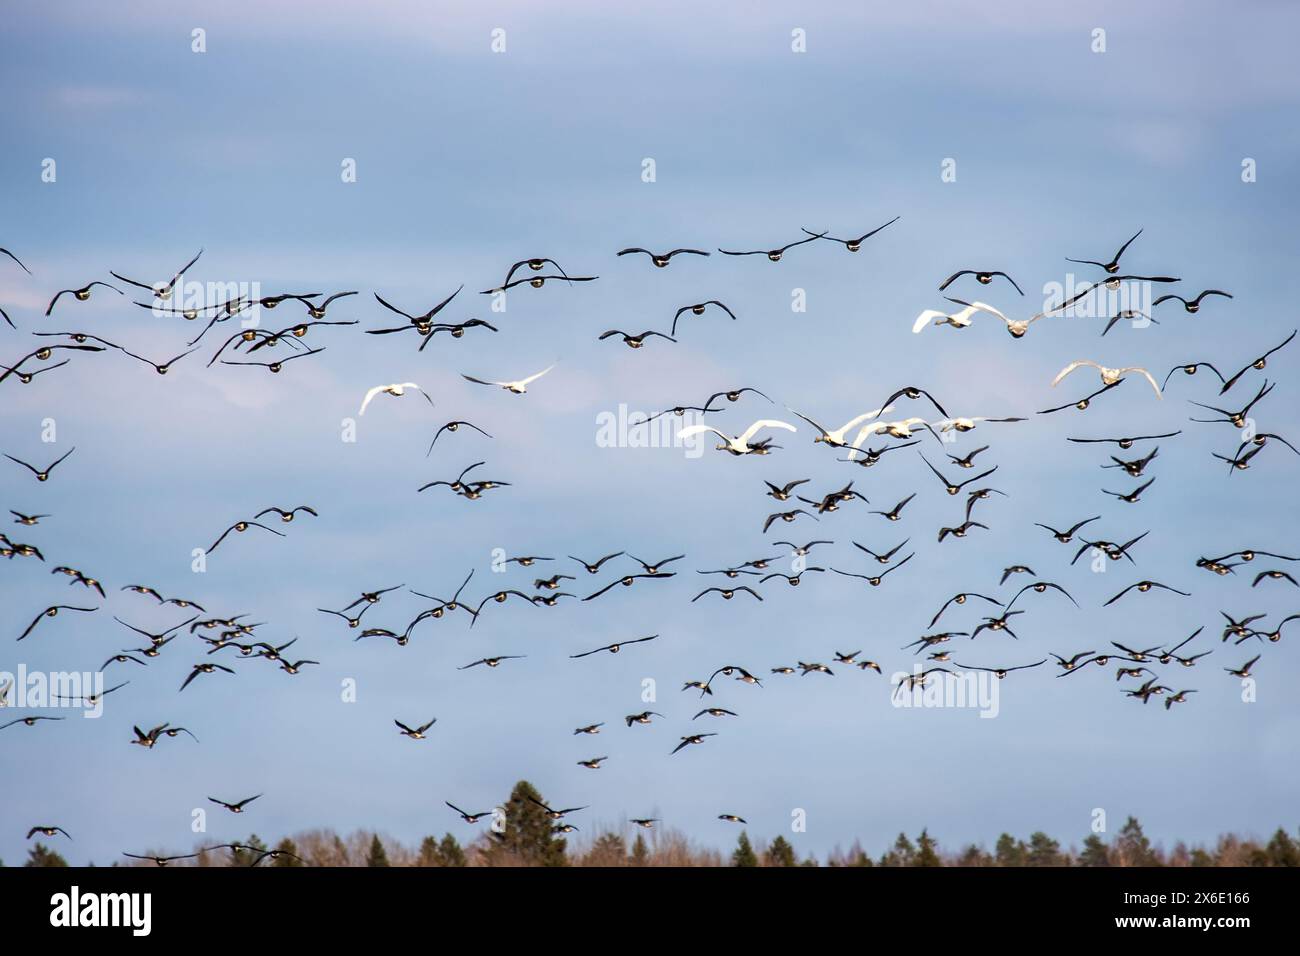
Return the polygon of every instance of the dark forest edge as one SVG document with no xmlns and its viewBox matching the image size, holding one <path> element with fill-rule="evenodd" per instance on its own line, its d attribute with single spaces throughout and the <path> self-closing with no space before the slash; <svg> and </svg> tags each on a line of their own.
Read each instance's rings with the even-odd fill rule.
<svg viewBox="0 0 1300 956">
<path fill-rule="evenodd" d="M 506 804 L 501 833 L 487 827 L 464 845 L 451 833 L 426 837 L 416 849 L 367 830 L 358 830 L 345 839 L 330 829 L 304 831 L 270 846 L 254 834 L 245 841 L 205 841 L 180 856 L 169 850 L 135 850 L 136 856 L 170 858 L 175 866 L 226 867 L 461 867 L 470 866 L 817 867 L 1233 867 L 1300 867 L 1300 840 L 1280 826 L 1266 842 L 1225 834 L 1212 847 L 1190 846 L 1180 841 L 1168 851 L 1151 843 L 1138 820 L 1130 815 L 1111 842 L 1092 832 L 1078 846 L 1064 846 L 1043 832 L 1033 832 L 1026 841 L 1003 832 L 991 851 L 973 843 L 957 851 L 945 851 L 926 829 L 913 839 L 902 832 L 880 856 L 873 857 L 856 842 L 847 850 L 833 849 L 824 860 L 800 856 L 785 837 L 778 835 L 768 842 L 751 840 L 742 821 L 735 848 L 728 854 L 694 845 L 681 831 L 626 825 L 638 831 L 630 843 L 624 833 L 605 829 L 573 847 L 562 833 L 571 824 L 547 814 L 541 794 L 527 781 L 518 782 Z M 67 867 L 69 862 L 55 849 L 38 840 L 29 851 L 25 867 Z M 129 858 L 110 865 L 155 866 L 153 862 Z"/>
</svg>

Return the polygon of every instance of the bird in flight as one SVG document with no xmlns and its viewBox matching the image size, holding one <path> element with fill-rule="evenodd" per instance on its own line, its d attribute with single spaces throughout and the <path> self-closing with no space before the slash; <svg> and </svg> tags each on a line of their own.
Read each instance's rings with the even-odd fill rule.
<svg viewBox="0 0 1300 956">
<path fill-rule="evenodd" d="M 436 722 L 437 718 L 432 718 L 427 722 L 414 728 L 394 719 L 394 723 L 397 727 L 401 735 L 414 740 L 422 740 L 426 739 L 426 733 L 432 725 Z"/>
<path fill-rule="evenodd" d="M 125 295 L 122 291 L 105 282 L 95 280 L 77 289 L 65 289 L 58 292 L 50 301 L 44 314 L 48 317 L 61 297 L 66 294 L 70 294 L 78 301 L 86 301 L 90 299 L 92 290 L 98 285 L 116 292 L 120 295 Z"/>
<path fill-rule="evenodd" d="M 593 563 L 589 563 L 583 559 L 570 555 L 568 557 L 582 565 L 585 570 L 590 574 L 594 574 L 598 573 L 603 565 L 610 560 L 623 555 L 624 551 L 620 551 L 604 556 Z"/>
<path fill-rule="evenodd" d="M 1035 522 L 1035 526 L 1047 530 L 1059 543 L 1068 544 L 1073 540 L 1073 536 L 1084 526 L 1096 520 L 1100 520 L 1100 514 L 1080 521 L 1063 531 L 1058 530 L 1045 524 Z"/>
<path fill-rule="evenodd" d="M 1080 411 L 1085 411 L 1090 407 L 1092 400 L 1107 392 L 1124 384 L 1124 378 L 1110 385 L 1105 385 L 1101 388 L 1079 400 L 1073 401 L 1059 406 L 1036 413 L 1042 415 L 1050 414 L 1073 407 Z"/>
<path fill-rule="evenodd" d="M 734 322 L 737 318 L 730 308 L 720 301 L 713 299 L 681 307 L 676 311 L 669 335 L 675 336 L 678 321 L 684 313 L 689 312 L 697 316 L 703 315 L 707 307 L 711 305 L 720 309 L 728 315 Z"/>
<path fill-rule="evenodd" d="M 448 801 L 444 801 L 446 805 L 459 815 L 466 823 L 474 824 L 485 817 L 491 816 L 495 811 L 491 810 L 473 813 L 469 813 L 460 809 Z"/>
<path fill-rule="evenodd" d="M 706 425 L 694 425 L 680 430 L 678 436 L 684 440 L 697 434 L 711 432 L 723 440 L 724 444 L 716 446 L 716 450 L 725 451 L 734 456 L 739 456 L 752 453 L 755 446 L 751 446 L 748 441 L 764 428 L 777 428 L 796 433 L 796 427 L 780 420 L 762 419 L 755 422 L 737 436 L 729 436 L 718 430 Z"/>
<path fill-rule="evenodd" d="M 675 754 L 688 746 L 702 744 L 707 737 L 716 736 L 716 733 L 705 733 L 683 736 L 680 738 L 680 742 L 670 753 Z"/>
<path fill-rule="evenodd" d="M 990 306 L 977 301 L 973 303 L 965 304 L 963 309 L 952 313 L 931 309 L 922 311 L 917 317 L 913 324 L 912 330 L 914 334 L 919 334 L 932 324 L 936 326 L 943 325 L 949 325 L 957 329 L 962 329 L 968 327 L 972 324 L 972 316 L 981 311 L 997 314 Z M 960 300 L 948 299 L 954 303 Z"/>
<path fill-rule="evenodd" d="M 461 420 L 448 422 L 439 428 L 434 437 L 425 456 L 428 457 L 441 434 L 445 431 L 452 433 L 457 432 L 461 426 L 465 426 L 477 432 L 490 439 L 494 437 L 482 429 L 470 422 Z"/>
<path fill-rule="evenodd" d="M 246 806 L 250 803 L 259 798 L 262 794 L 259 794 L 234 803 L 229 803 L 216 798 L 208 797 L 209 801 L 226 809 L 235 814 L 243 813 Z"/>
<path fill-rule="evenodd" d="M 851 455 L 854 448 L 846 439 L 847 433 L 854 428 L 866 422 L 876 419 L 881 415 L 890 412 L 894 407 L 887 402 L 885 406 L 856 416 L 840 428 L 832 430 L 828 429 L 800 413 L 791 409 L 792 413 L 813 427 L 818 432 L 813 439 L 814 444 L 823 443 L 833 448 L 844 447 L 849 447 Z M 864 435 L 859 435 L 859 441 Z"/>
<path fill-rule="evenodd" d="M 16 640 L 21 641 L 28 637 L 36 627 L 38 623 L 47 618 L 52 618 L 57 616 L 60 610 L 67 610 L 81 612 L 92 612 L 98 609 L 64 605 L 54 605 L 47 608 L 39 613 Z"/>
<path fill-rule="evenodd" d="M 198 261 L 204 250 L 200 249 L 198 253 L 175 273 L 169 281 L 150 284 L 131 279 L 110 270 L 110 274 L 120 281 L 133 286 L 150 291 L 157 300 L 164 302 L 170 299 L 177 281 Z"/>
<path fill-rule="evenodd" d="M 896 216 L 894 219 L 854 239 L 842 239 L 829 236 L 826 232 L 816 233 L 803 227 L 801 231 L 810 236 L 821 238 L 844 245 L 848 252 L 855 253 L 859 251 L 865 241 L 899 220 L 902 216 Z"/>
<path fill-rule="evenodd" d="M 633 349 L 639 349 L 643 347 L 647 338 L 656 336 L 661 337 L 670 342 L 676 343 L 676 339 L 671 336 L 655 331 L 644 331 L 638 334 L 630 334 L 617 329 L 611 329 L 598 336 L 599 341 L 615 336 L 620 336 L 624 344 Z"/>
<path fill-rule="evenodd" d="M 217 671 L 221 671 L 230 674 L 234 674 L 234 671 L 228 667 L 210 662 L 206 662 L 194 665 L 190 673 L 182 684 L 180 690 L 182 691 L 200 675 L 205 675 L 212 674 Z"/>
<path fill-rule="evenodd" d="M 62 827 L 49 825 L 38 825 L 30 828 L 25 839 L 29 840 L 35 835 L 39 833 L 47 837 L 53 837 L 60 834 L 72 841 L 72 837 Z"/>
<path fill-rule="evenodd" d="M 526 393 L 528 385 L 546 374 L 556 366 L 554 364 L 539 372 L 520 380 L 512 381 L 493 381 L 476 378 L 462 373 L 463 378 L 473 383 L 499 387 L 514 394 L 522 395 Z"/>
<path fill-rule="evenodd" d="M 43 469 L 39 470 L 33 466 L 11 455 L 5 454 L 5 457 L 31 471 L 39 482 L 44 482 L 48 480 L 54 468 L 66 459 L 76 450 L 75 446 L 65 453 Z"/>
<path fill-rule="evenodd" d="M 660 268 L 666 268 L 674 256 L 685 254 L 709 257 L 710 252 L 689 248 L 678 248 L 662 254 L 658 254 L 641 247 L 630 247 L 618 251 L 617 256 L 641 253 L 647 255 L 654 266 Z"/>
<path fill-rule="evenodd" d="M 772 262 L 779 262 L 789 249 L 824 238 L 827 233 L 809 233 L 807 238 L 801 239 L 776 248 L 765 250 L 733 251 L 718 249 L 720 253 L 730 256 L 741 256 L 764 255 Z"/>
<path fill-rule="evenodd" d="M 1175 294 L 1165 294 L 1155 299 L 1152 303 L 1153 308 L 1166 301 L 1173 300 L 1181 302 L 1187 314 L 1194 314 L 1199 311 L 1203 299 L 1207 296 L 1222 296 L 1230 299 L 1234 297 L 1229 293 L 1221 290 L 1209 289 L 1202 292 L 1190 300 Z"/>
<path fill-rule="evenodd" d="M 1143 230 L 1139 229 L 1134 235 L 1124 242 L 1112 258 L 1107 262 L 1080 259 L 1066 258 L 1066 261 L 1081 264 L 1095 265 L 1112 275 L 1118 272 L 1120 260 L 1129 246 L 1142 234 Z"/>
<path fill-rule="evenodd" d="M 250 528 L 255 527 L 283 537 L 284 533 L 252 520 L 242 520 L 236 522 L 223 531 L 216 541 L 206 550 L 208 554 L 212 553 L 217 547 L 231 532 L 244 533 Z"/>
<path fill-rule="evenodd" d="M 1078 368 L 1087 366 L 1098 370 L 1103 385 L 1108 386 L 1117 384 L 1129 373 L 1141 374 L 1150 384 L 1159 399 L 1163 397 L 1159 386 L 1148 370 L 1142 367 L 1132 366 L 1113 368 L 1104 366 L 1092 360 L 1085 359 L 1072 362 L 1063 368 L 1051 382 L 1053 387 L 1060 383 L 1065 377 Z"/>
<path fill-rule="evenodd" d="M 1265 352 L 1261 356 L 1246 364 L 1242 369 L 1223 381 L 1220 395 L 1231 389 L 1250 369 L 1263 370 L 1267 365 L 1267 359 L 1292 341 L 1300 330 L 1295 330 L 1281 343 Z"/>
<path fill-rule="evenodd" d="M 990 285 L 994 277 L 1002 277 L 1013 286 L 1020 295 L 1024 296 L 1023 289 L 1004 271 L 985 271 L 966 269 L 954 273 L 942 282 L 937 291 L 943 291 L 958 278 L 965 275 L 973 275 L 978 283 L 982 285 Z"/>
<path fill-rule="evenodd" d="M 499 666 L 502 661 L 512 659 L 520 659 L 526 655 L 502 655 L 500 656 L 482 658 L 476 661 L 458 668 L 461 670 L 472 668 L 481 665 L 485 665 L 490 668 L 495 668 Z"/>
<path fill-rule="evenodd" d="M 26 272 L 28 275 L 32 275 L 31 270 L 12 252 L 5 248 L 0 248 L 0 254 L 10 259 Z"/>
<path fill-rule="evenodd" d="M 411 327 L 415 328 L 421 335 L 428 335 L 432 330 L 433 324 L 432 319 L 455 298 L 464 287 L 461 286 L 443 300 L 434 305 L 427 311 L 420 315 L 412 315 L 394 306 L 374 292 L 374 297 L 383 307 L 407 319 Z"/>
<path fill-rule="evenodd" d="M 364 415 L 367 407 L 374 398 L 381 393 L 396 397 L 402 397 L 408 389 L 419 392 L 432 407 L 434 403 L 427 393 L 418 384 L 410 382 L 376 386 L 368 390 L 365 395 L 358 414 Z"/>
<path fill-rule="evenodd" d="M 655 639 L 659 636 L 656 634 L 650 636 L 623 641 L 610 644 L 588 651 L 577 654 L 569 655 L 574 659 L 589 656 L 603 652 L 618 653 L 624 646 L 638 643 L 647 642 Z"/>
</svg>

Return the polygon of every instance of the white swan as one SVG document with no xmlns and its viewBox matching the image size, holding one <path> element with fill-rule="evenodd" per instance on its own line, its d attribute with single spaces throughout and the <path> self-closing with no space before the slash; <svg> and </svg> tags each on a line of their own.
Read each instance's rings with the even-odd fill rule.
<svg viewBox="0 0 1300 956">
<path fill-rule="evenodd" d="M 950 325 L 958 329 L 968 327 L 971 323 L 971 316 L 980 311 L 997 312 L 991 307 L 980 302 L 976 302 L 968 305 L 963 309 L 955 313 L 947 313 L 937 310 L 926 310 L 920 313 L 914 323 L 912 330 L 914 334 L 918 334 L 926 328 L 933 321 L 933 325 Z"/>
<path fill-rule="evenodd" d="M 1163 397 L 1159 386 L 1148 370 L 1142 367 L 1131 367 L 1110 368 L 1091 360 L 1078 360 L 1071 363 L 1061 370 L 1051 383 L 1053 387 L 1063 380 L 1066 376 L 1079 367 L 1088 366 L 1098 369 L 1103 385 L 1108 386 L 1116 384 L 1128 373 L 1141 374 L 1150 383 L 1158 398 Z"/>
<path fill-rule="evenodd" d="M 824 442 L 832 447 L 843 447 L 847 445 L 845 438 L 848 431 L 862 423 L 877 418 L 882 414 L 892 411 L 894 406 L 890 405 L 857 416 L 838 429 L 829 430 L 811 419 L 792 409 L 788 409 L 794 414 L 818 430 L 820 434 L 814 437 L 814 443 Z"/>
<path fill-rule="evenodd" d="M 763 428 L 779 428 L 796 433 L 796 427 L 783 421 L 763 419 L 755 422 L 736 438 L 729 436 L 708 425 L 693 425 L 678 431 L 679 436 L 684 439 L 706 432 L 711 432 L 719 436 L 726 444 L 717 446 L 718 450 L 725 450 L 734 455 L 748 454 L 751 450 L 748 440 Z"/>
<path fill-rule="evenodd" d="M 851 458 L 855 450 L 860 450 L 860 446 L 863 440 L 873 435 L 884 432 L 895 438 L 909 438 L 912 434 L 912 428 L 921 426 L 929 427 L 927 422 L 923 418 L 911 417 L 902 420 L 889 422 L 874 422 L 863 427 L 859 432 L 849 452 Z"/>
<path fill-rule="evenodd" d="M 479 384 L 497 386 L 513 393 L 521 395 L 527 393 L 527 385 L 543 376 L 555 367 L 554 364 L 526 378 L 515 381 L 489 381 L 476 378 L 462 373 L 462 377 L 471 382 Z"/>
<path fill-rule="evenodd" d="M 994 315 L 1003 320 L 1006 325 L 1008 333 L 1013 337 L 1018 338 L 1025 336 L 1031 323 L 1045 316 L 1048 312 L 1041 312 L 1027 319 L 1019 320 L 1013 320 L 997 309 L 982 302 L 969 303 L 962 300 L 950 298 L 949 300 L 961 305 Z M 1057 311 L 1064 306 L 1058 306 L 1050 311 Z"/>
<path fill-rule="evenodd" d="M 378 394 L 383 393 L 397 397 L 401 397 L 408 389 L 418 391 L 433 405 L 433 401 L 428 395 L 418 384 L 410 382 L 377 386 L 368 390 L 360 407 L 359 415 L 364 415 L 367 407 Z"/>
</svg>

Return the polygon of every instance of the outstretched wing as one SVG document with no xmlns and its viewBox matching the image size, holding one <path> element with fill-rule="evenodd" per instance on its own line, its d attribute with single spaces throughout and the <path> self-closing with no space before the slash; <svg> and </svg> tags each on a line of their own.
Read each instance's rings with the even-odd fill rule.
<svg viewBox="0 0 1300 956">
<path fill-rule="evenodd" d="M 364 399 L 359 411 L 359 415 L 364 415 L 365 411 L 367 407 L 375 396 L 385 390 L 383 386 L 377 386 L 368 390 L 365 395 Z"/>
<path fill-rule="evenodd" d="M 1163 399 L 1160 387 L 1147 369 L 1140 367 L 1125 367 L 1120 370 L 1121 374 L 1129 372 L 1140 374 L 1146 378 L 1153 388 L 1158 398 Z"/>
<path fill-rule="evenodd" d="M 545 369 L 526 378 L 521 381 L 521 384 L 526 385 L 538 379 L 547 373 L 556 366 L 553 364 Z"/>
<path fill-rule="evenodd" d="M 1051 384 L 1054 387 L 1074 370 L 1082 366 L 1088 366 L 1100 368 L 1099 364 L 1091 360 L 1077 360 L 1064 367 L 1053 380 Z"/>
<path fill-rule="evenodd" d="M 778 420 L 763 419 L 757 421 L 752 424 L 742 433 L 738 436 L 738 440 L 743 444 L 748 444 L 748 440 L 758 432 L 764 428 L 778 428 L 793 432 L 797 431 L 796 427 L 785 422 Z"/>
</svg>

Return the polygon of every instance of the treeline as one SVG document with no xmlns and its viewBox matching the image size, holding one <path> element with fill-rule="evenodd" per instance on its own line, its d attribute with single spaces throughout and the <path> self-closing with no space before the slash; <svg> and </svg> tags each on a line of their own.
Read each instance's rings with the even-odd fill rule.
<svg viewBox="0 0 1300 956">
<path fill-rule="evenodd" d="M 287 837 L 270 847 L 255 835 L 242 842 L 239 850 L 214 847 L 215 840 L 184 851 L 198 856 L 172 865 L 222 866 L 425 867 L 495 866 L 645 866 L 650 867 L 749 866 L 969 867 L 1300 866 L 1300 840 L 1280 827 L 1266 843 L 1224 835 L 1211 847 L 1190 847 L 1180 841 L 1168 850 L 1152 845 L 1136 819 L 1130 816 L 1111 841 L 1090 833 L 1078 847 L 1066 847 L 1040 831 L 1024 840 L 1002 833 L 991 850 L 973 844 L 957 851 L 943 850 L 926 829 L 914 838 L 901 833 L 886 851 L 874 858 L 856 843 L 847 851 L 836 849 L 821 862 L 812 856 L 801 857 L 787 838 L 778 835 L 769 842 L 754 842 L 743 828 L 730 855 L 695 845 L 680 832 L 655 825 L 649 829 L 637 828 L 630 842 L 622 832 L 605 832 L 575 838 L 563 831 L 568 819 L 553 819 L 539 804 L 544 799 L 528 781 L 518 782 L 505 806 L 504 823 L 499 832 L 485 825 L 465 846 L 452 834 L 427 837 L 415 848 L 368 831 L 357 831 L 345 839 L 331 830 L 313 830 Z M 57 851 L 38 841 L 31 849 L 25 866 L 68 866 Z M 166 855 L 172 852 L 152 848 L 138 853 Z M 130 865 L 154 865 L 145 861 L 128 861 Z"/>
</svg>

